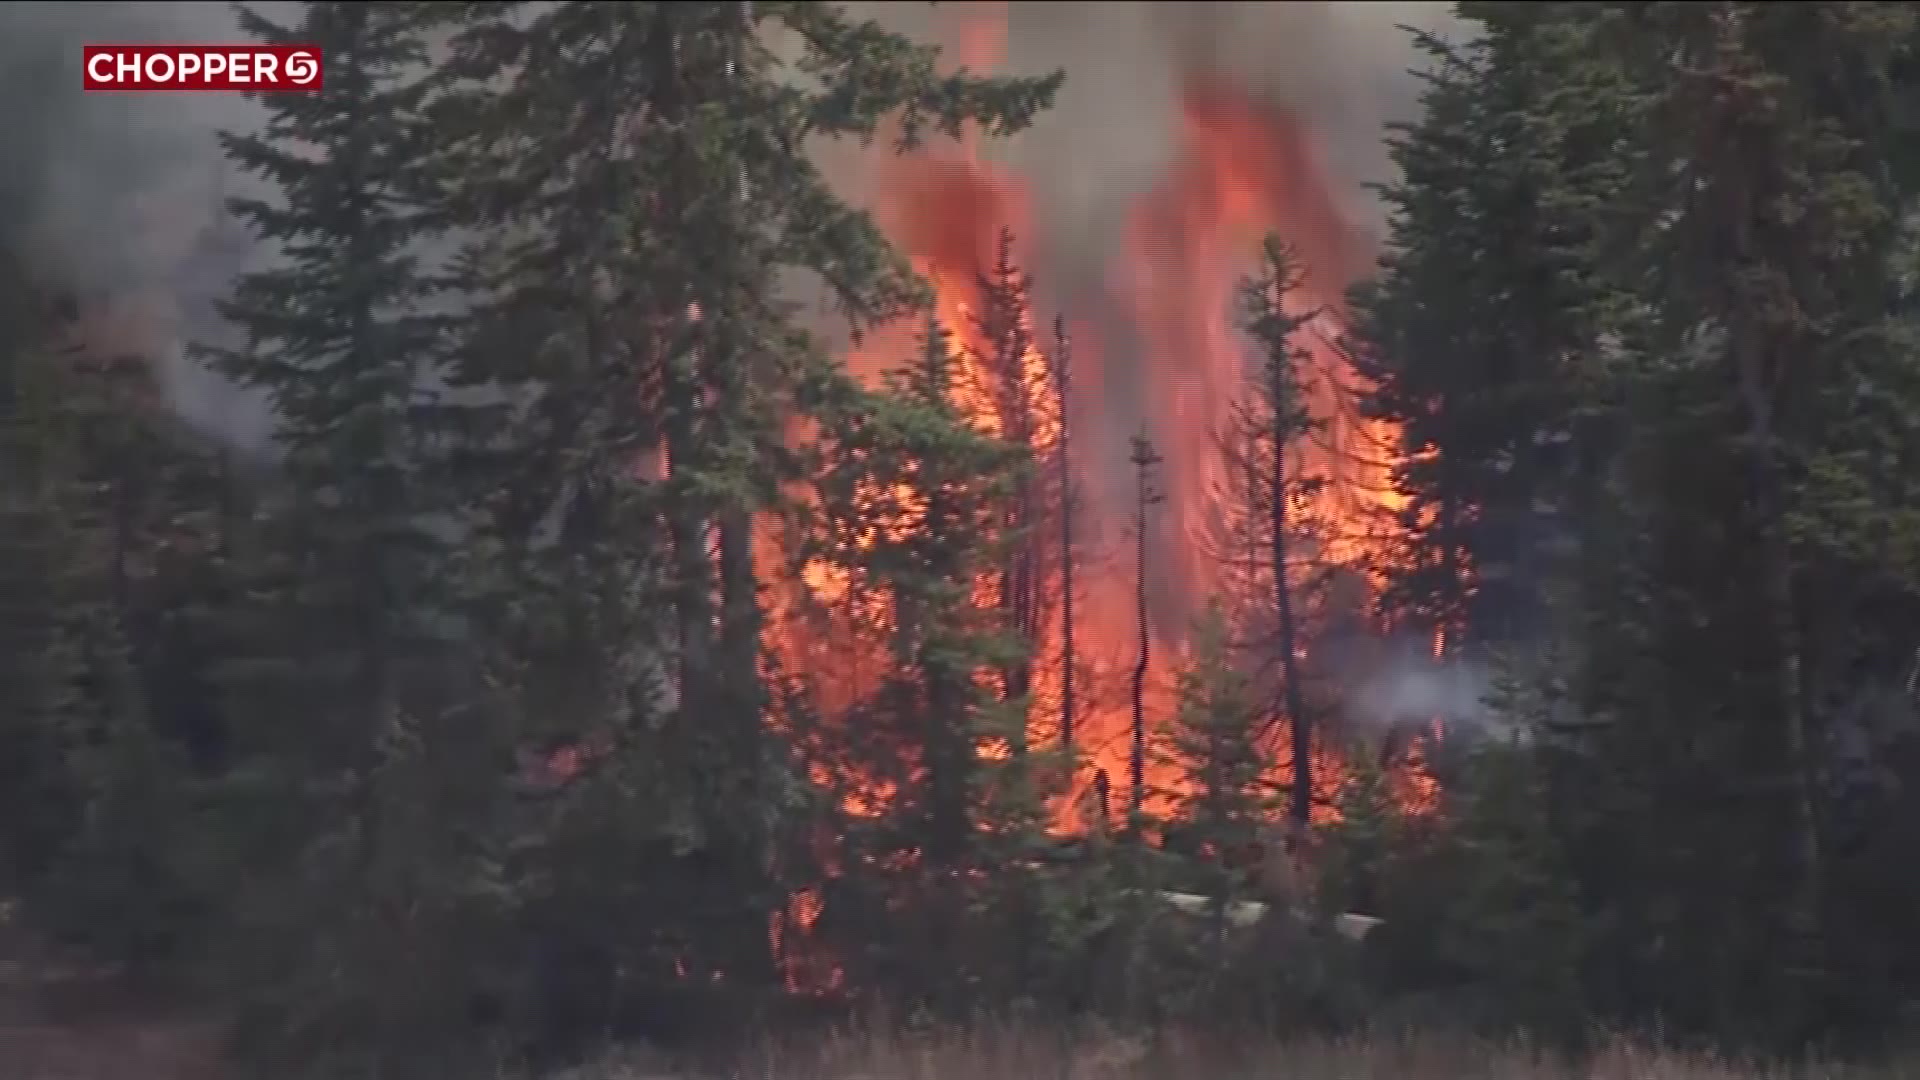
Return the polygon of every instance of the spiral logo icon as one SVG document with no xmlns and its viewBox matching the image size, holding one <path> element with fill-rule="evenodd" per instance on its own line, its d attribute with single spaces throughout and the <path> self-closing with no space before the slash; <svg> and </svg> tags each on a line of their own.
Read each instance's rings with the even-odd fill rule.
<svg viewBox="0 0 1920 1080">
<path fill-rule="evenodd" d="M 317 56 L 305 51 L 298 51 L 287 56 L 284 63 L 284 71 L 288 80 L 297 85 L 307 85 L 315 82 L 319 74 L 319 60 Z"/>
</svg>

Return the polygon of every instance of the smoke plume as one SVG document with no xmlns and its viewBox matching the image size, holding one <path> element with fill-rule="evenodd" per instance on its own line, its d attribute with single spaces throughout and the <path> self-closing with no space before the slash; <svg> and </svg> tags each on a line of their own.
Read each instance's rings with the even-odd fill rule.
<svg viewBox="0 0 1920 1080">
<path fill-rule="evenodd" d="M 1343 713 L 1348 720 L 1377 731 L 1442 722 L 1445 727 L 1486 732 L 1502 726 L 1487 699 L 1492 689 L 1492 674 L 1484 664 L 1456 659 L 1436 660 L 1415 642 L 1394 650 L 1384 658 L 1360 671 L 1346 685 Z"/>
<path fill-rule="evenodd" d="M 1007 33 L 1002 74 L 1041 74 L 1063 67 L 1068 75 L 1054 108 L 1003 150 L 1006 159 L 1032 186 L 1043 235 L 1031 238 L 1051 264 L 1038 268 L 1067 287 L 1096 280 L 1112 262 L 1120 222 L 1134 202 L 1160 179 L 1178 143 L 1182 81 L 1197 69 L 1217 73 L 1295 114 L 1308 125 L 1358 224 L 1371 230 L 1379 225 L 1379 210 L 1364 185 L 1391 178 L 1383 135 L 1385 124 L 1412 116 L 1420 84 L 1408 72 L 1419 63 L 1403 25 L 1441 32 L 1455 24 L 1448 4 L 1432 2 L 1276 2 L 1272 0 L 1126 0 L 1101 5 L 1097 17 L 1073 0 L 1024 0 L 1005 6 Z M 957 52 L 988 3 L 923 6 L 881 0 L 848 5 L 855 12 Z"/>
<path fill-rule="evenodd" d="M 241 188 L 223 161 L 215 134 L 222 129 L 248 129 L 259 122 L 258 107 L 234 94 L 82 94 L 80 57 L 83 44 L 239 40 L 231 10 L 224 3 L 25 3 L 0 6 L 0 126 L 8 151 L 0 163 L 0 238 L 40 276 L 74 289 L 81 301 L 85 342 L 95 350 L 144 356 L 156 363 L 169 398 L 188 420 L 242 444 L 259 443 L 267 428 L 265 407 L 183 358 L 184 343 L 219 333 L 211 303 L 253 255 L 252 244 L 228 224 L 221 201 Z"/>
<path fill-rule="evenodd" d="M 259 254 L 224 215 L 221 201 L 246 186 L 223 159 L 214 134 L 258 124 L 259 108 L 235 95 L 82 95 L 78 67 L 81 44 L 238 39 L 232 13 L 224 2 L 22 2 L 0 8 L 0 79 L 4 79 L 6 155 L 0 163 L 0 238 L 49 275 L 71 283 L 89 303 L 88 331 L 98 347 L 153 357 L 177 406 L 190 420 L 235 440 L 258 443 L 267 426 L 264 406 L 182 359 L 182 344 L 221 332 L 210 303 Z M 1442 3 L 1126 2 L 1103 4 L 1094 18 L 1084 4 L 1034 0 L 1005 8 L 1004 73 L 1038 73 L 1064 66 L 1069 76 L 1055 109 L 1001 151 L 1035 192 L 1040 274 L 1054 292 L 1092 287 L 1112 259 L 1118 214 L 1158 178 L 1175 143 L 1180 79 L 1196 66 L 1217 70 L 1289 107 L 1311 125 L 1361 224 L 1377 217 L 1361 185 L 1388 175 L 1380 133 L 1385 122 L 1410 114 L 1417 87 L 1405 71 L 1414 60 L 1400 22 L 1436 29 L 1450 20 Z M 958 50 L 987 5 L 849 4 L 854 13 Z M 842 150 L 828 154 L 832 177 L 857 201 L 864 192 L 862 156 Z M 270 16 L 285 17 L 292 4 L 260 4 Z"/>
</svg>

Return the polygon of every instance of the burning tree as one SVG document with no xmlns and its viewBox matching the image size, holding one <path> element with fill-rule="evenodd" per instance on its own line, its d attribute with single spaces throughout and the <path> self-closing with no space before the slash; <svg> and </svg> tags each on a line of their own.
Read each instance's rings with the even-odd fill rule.
<svg viewBox="0 0 1920 1080">
<path fill-rule="evenodd" d="M 891 816 L 920 819 L 907 830 L 929 860 L 947 866 L 962 858 L 975 827 L 983 738 L 1002 744 L 986 753 L 1010 752 L 1016 734 L 982 728 L 989 702 L 978 672 L 1021 662 L 996 634 L 990 612 L 974 603 L 974 581 L 983 568 L 1000 564 L 1007 536 L 1001 516 L 1002 498 L 1018 473 L 1017 449 L 974 429 L 953 404 L 954 368 L 946 330 L 930 323 L 919 362 L 834 433 L 832 457 L 820 479 L 825 529 L 820 552 L 852 574 L 849 587 L 889 597 L 892 670 L 875 696 L 858 710 L 867 730 L 893 730 L 899 738 L 877 751 L 876 770 L 909 761 Z"/>
<path fill-rule="evenodd" d="M 844 716 L 841 750 L 849 770 L 885 798 L 849 806 L 842 851 L 847 862 L 881 871 L 837 886 L 833 895 L 857 911 L 908 895 L 942 940 L 950 940 L 975 905 L 967 898 L 985 874 L 1000 883 L 1041 834 L 1043 802 L 1035 784 L 1049 755 L 1021 752 L 1026 719 L 1022 700 L 1004 700 L 992 676 L 1026 663 L 1026 644 L 1003 633 L 1003 608 L 977 588 L 980 579 L 1007 566 L 1007 550 L 1025 540 L 1005 519 L 1006 500 L 1025 472 L 1021 446 L 981 430 L 956 402 L 962 362 L 938 322 L 929 324 L 917 362 L 832 425 L 818 488 L 822 496 L 818 529 L 805 554 L 842 569 L 847 589 L 885 598 L 889 670 L 878 686 Z M 878 964 L 904 964 L 909 981 L 928 987 L 981 957 L 931 952 L 913 935 L 890 946 L 870 921 L 848 945 Z"/>
<path fill-rule="evenodd" d="M 1242 284 L 1243 326 L 1261 347 L 1260 357 L 1217 437 L 1225 468 L 1220 499 L 1224 516 L 1218 551 L 1242 608 L 1238 622 L 1243 641 L 1262 673 L 1277 678 L 1276 719 L 1285 719 L 1290 730 L 1291 780 L 1288 813 L 1297 828 L 1309 824 L 1312 809 L 1314 748 L 1312 715 L 1303 683 L 1302 636 L 1297 585 L 1302 552 L 1310 558 L 1313 523 L 1297 509 L 1309 504 L 1326 480 L 1304 469 L 1301 445 L 1323 426 L 1305 408 L 1304 367 L 1312 360 L 1296 336 L 1318 316 L 1318 310 L 1290 311 L 1305 275 L 1294 254 L 1277 236 L 1269 236 L 1263 247 L 1262 271 Z"/>
<path fill-rule="evenodd" d="M 1014 234 L 1004 226 L 997 237 L 992 267 L 977 276 L 978 307 L 970 313 L 972 343 L 967 348 L 970 398 L 987 403 L 985 415 L 1000 440 L 1022 453 L 1024 466 L 1011 480 L 999 511 L 1004 540 L 991 589 L 1005 634 L 1021 647 L 999 673 L 1004 702 L 1030 716 L 1035 664 L 1041 644 L 1052 575 L 1049 521 L 1061 511 L 1059 495 L 1050 490 L 1053 478 L 1040 466 L 1053 454 L 1064 412 L 1048 363 L 1033 339 L 1032 277 L 1014 263 Z M 1022 730 L 1014 749 L 1024 751 L 1028 739 Z"/>
<path fill-rule="evenodd" d="M 1072 370 L 1072 349 L 1064 318 L 1056 317 L 1054 325 L 1055 348 L 1049 359 L 1059 413 L 1059 429 L 1055 454 L 1057 464 L 1059 544 L 1058 550 L 1060 590 L 1060 674 L 1059 741 L 1061 749 L 1069 755 L 1073 753 L 1076 713 L 1078 705 L 1076 692 L 1078 655 L 1075 645 L 1075 531 L 1076 505 L 1071 452 L 1069 407 Z"/>
<path fill-rule="evenodd" d="M 1152 637 L 1149 620 L 1147 563 L 1149 510 L 1165 498 L 1155 486 L 1153 471 L 1163 460 L 1146 433 L 1134 435 L 1129 460 L 1134 472 L 1134 522 L 1133 530 L 1135 558 L 1134 588 L 1137 649 L 1131 683 L 1131 721 L 1129 747 L 1129 785 L 1128 828 L 1132 831 L 1139 829 L 1145 804 L 1147 751 L 1146 682 L 1150 666 Z"/>
</svg>

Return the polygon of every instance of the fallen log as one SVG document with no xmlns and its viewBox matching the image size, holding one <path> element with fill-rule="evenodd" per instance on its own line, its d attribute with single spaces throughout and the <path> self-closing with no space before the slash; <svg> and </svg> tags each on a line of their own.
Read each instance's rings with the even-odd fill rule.
<svg viewBox="0 0 1920 1080">
<path fill-rule="evenodd" d="M 1356 943 L 1362 941 L 1383 923 L 1378 918 L 1354 912 L 1335 914 L 1330 921 L 1331 928 L 1342 938 Z M 1230 901 L 1224 913 L 1227 926 L 1237 930 L 1249 929 L 1259 924 L 1268 914 L 1271 905 L 1260 901 Z M 1158 894 L 1168 905 L 1185 914 L 1198 918 L 1210 918 L 1214 912 L 1214 899 L 1200 895 L 1162 889 Z M 1292 914 L 1304 921 L 1310 919 L 1308 913 L 1295 908 Z"/>
</svg>

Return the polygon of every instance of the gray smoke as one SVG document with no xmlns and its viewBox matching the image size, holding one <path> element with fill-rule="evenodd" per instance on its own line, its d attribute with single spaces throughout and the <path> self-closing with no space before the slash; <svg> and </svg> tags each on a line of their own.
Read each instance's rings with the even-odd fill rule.
<svg viewBox="0 0 1920 1080">
<path fill-rule="evenodd" d="M 84 44 L 240 40 L 231 11 L 224 3 L 25 3 L 0 6 L 0 114 L 7 152 L 0 164 L 0 237 L 37 271 L 78 291 L 84 314 L 83 333 L 92 348 L 153 358 L 175 406 L 191 421 L 243 444 L 259 443 L 267 427 L 264 406 L 184 359 L 184 342 L 219 333 L 211 303 L 254 255 L 252 244 L 227 223 L 221 201 L 242 189 L 222 158 L 214 134 L 223 128 L 248 129 L 260 122 L 257 106 L 233 94 L 83 94 L 79 55 Z"/>
<path fill-rule="evenodd" d="M 1062 288 L 1098 280 L 1110 266 L 1121 223 L 1135 200 L 1160 179 L 1178 143 L 1182 82 L 1193 69 L 1213 71 L 1291 111 L 1312 130 L 1331 176 L 1359 225 L 1377 230 L 1381 212 L 1363 185 L 1391 178 L 1383 135 L 1385 124 L 1414 116 L 1420 83 L 1408 71 L 1421 63 L 1402 25 L 1440 32 L 1458 27 L 1448 4 L 1432 2 L 1305 2 L 1294 0 L 1121 0 L 1100 5 L 1097 14 L 1074 0 L 1021 0 L 1006 6 L 1007 36 L 1004 74 L 1041 74 L 1064 67 L 1068 77 L 1053 109 L 999 152 L 1032 185 L 1041 235 L 1032 238 Z M 981 21 L 986 2 L 926 7 L 889 0 L 849 4 L 850 10 L 955 50 L 969 27 Z"/>
<path fill-rule="evenodd" d="M 1344 715 L 1349 720 L 1371 730 L 1384 731 L 1411 725 L 1428 725 L 1436 719 L 1449 728 L 1492 732 L 1504 730 L 1506 724 L 1487 700 L 1493 688 L 1491 671 L 1482 663 L 1459 660 L 1436 660 L 1416 646 L 1390 651 L 1384 659 L 1369 665 L 1345 684 Z"/>
<path fill-rule="evenodd" d="M 219 336 L 211 305 L 237 273 L 262 257 L 223 215 L 221 201 L 246 187 L 220 155 L 215 132 L 256 126 L 259 108 L 235 95 L 83 95 L 78 62 L 82 43 L 233 41 L 239 36 L 227 4 L 202 0 L 174 2 L 22 2 L 0 7 L 0 74 L 7 153 L 0 163 L 0 238 L 85 292 L 98 345 L 155 357 L 177 406 L 189 419 L 235 440 L 257 444 L 268 426 L 264 406 L 182 359 L 183 342 Z M 1057 108 L 999 152 L 1030 181 L 1044 235 L 1031 238 L 1046 258 L 1033 268 L 1060 290 L 1076 289 L 1105 273 L 1125 207 L 1158 178 L 1174 145 L 1180 77 L 1192 64 L 1206 64 L 1287 105 L 1315 130 L 1331 171 L 1364 225 L 1378 216 L 1360 186 L 1388 175 L 1380 129 L 1386 121 L 1410 115 L 1418 85 L 1405 72 L 1416 61 L 1397 22 L 1442 29 L 1450 18 L 1439 3 L 1123 2 L 1099 5 L 1033 0 L 1008 7 L 1005 72 L 1069 71 Z M 889 1 L 849 4 L 854 12 L 951 47 L 986 4 L 926 6 Z M 829 153 L 831 173 L 853 199 L 862 198 L 867 177 L 857 154 Z M 292 4 L 259 5 L 281 17 Z"/>
</svg>

